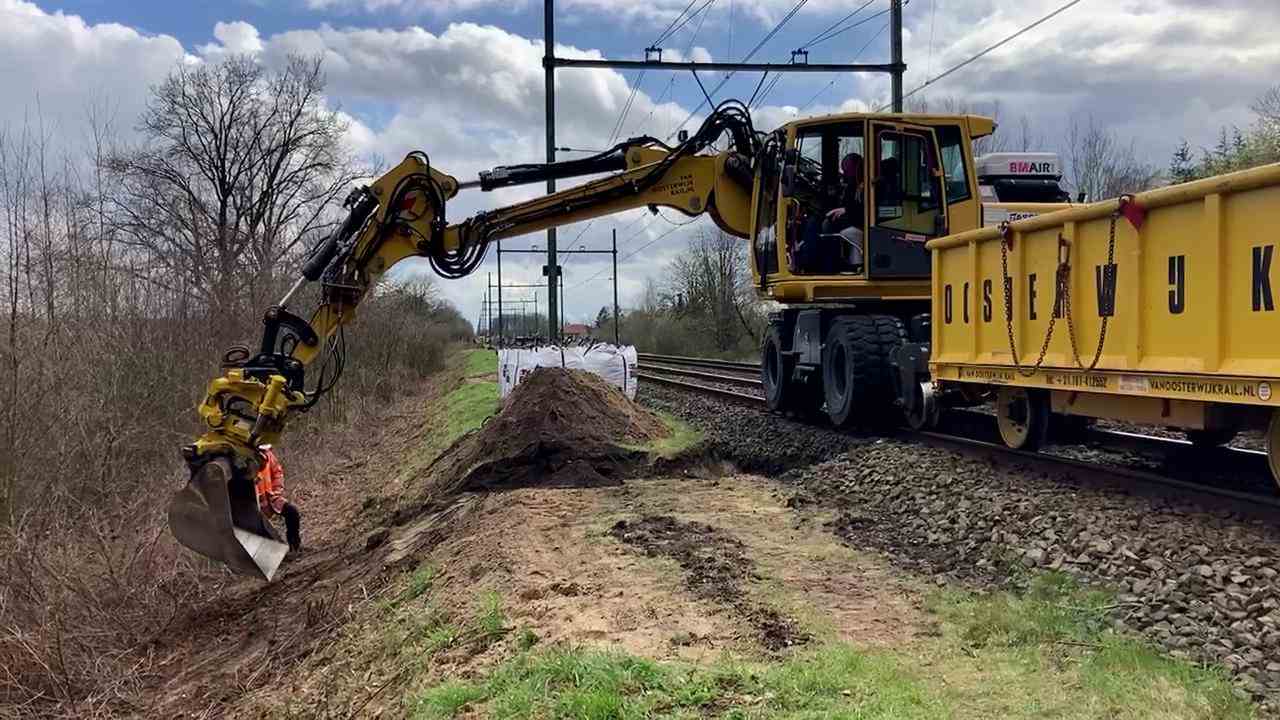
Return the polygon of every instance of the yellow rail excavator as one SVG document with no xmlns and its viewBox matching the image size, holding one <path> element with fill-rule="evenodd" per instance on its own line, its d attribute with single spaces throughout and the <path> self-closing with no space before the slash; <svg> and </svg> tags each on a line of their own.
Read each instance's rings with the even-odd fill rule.
<svg viewBox="0 0 1280 720">
<path fill-rule="evenodd" d="M 770 133 L 757 132 L 741 102 L 729 101 L 718 106 L 694 133 L 672 147 L 653 137 L 631 138 L 604 152 L 572 161 L 499 167 L 465 184 L 433 167 L 426 153 L 414 152 L 376 181 L 349 194 L 346 221 L 312 250 L 295 285 L 266 314 L 259 348 L 230 350 L 198 409 L 206 431 L 182 451 L 192 475 L 169 505 L 170 527 L 180 543 L 241 573 L 270 580 L 287 551 L 259 513 L 254 484 L 258 445 L 275 442 L 293 414 L 311 409 L 337 382 L 343 366 L 343 327 L 354 320 L 362 298 L 391 267 L 407 257 L 425 257 L 443 278 L 461 278 L 477 269 L 490 242 L 640 207 L 673 209 L 692 217 L 706 212 L 723 231 L 749 241 L 754 281 L 761 297 L 779 302 L 762 349 L 762 377 L 770 409 L 825 413 L 837 425 L 896 406 L 917 417 L 929 407 L 912 387 L 898 388 L 896 349 L 909 340 L 928 343 L 931 279 L 928 239 L 982 227 L 981 195 L 970 143 L 994 131 L 992 119 L 969 115 L 845 114 L 796 120 Z M 596 176 L 577 187 L 448 223 L 446 204 L 465 188 L 484 190 L 584 175 Z M 306 283 L 320 283 L 320 305 L 306 319 L 290 305 Z"/>
</svg>

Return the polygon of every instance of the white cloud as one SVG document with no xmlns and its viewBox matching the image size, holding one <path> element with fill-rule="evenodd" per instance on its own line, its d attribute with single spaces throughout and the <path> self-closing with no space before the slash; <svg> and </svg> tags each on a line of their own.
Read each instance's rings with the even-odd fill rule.
<svg viewBox="0 0 1280 720">
<path fill-rule="evenodd" d="M 491 7 L 513 11 L 521 10 L 530 4 L 530 0 L 306 0 L 306 6 L 313 10 L 346 14 L 355 12 L 378 13 L 394 12 L 403 15 L 431 14 L 442 15 Z"/>
<path fill-rule="evenodd" d="M 937 98 L 949 96 L 980 104 L 998 102 L 1004 112 L 1015 116 L 1024 114 L 1051 136 L 1060 131 L 1068 114 L 1093 114 L 1102 124 L 1137 139 L 1162 165 L 1167 156 L 1162 154 L 1182 137 L 1205 143 L 1222 124 L 1248 123 L 1250 102 L 1280 75 L 1280 40 L 1270 31 L 1280 20 L 1280 4 L 1270 0 L 1207 2 L 1187 0 L 1121 0 L 1082 3 L 939 83 L 925 94 Z M 942 3 L 938 10 L 931 66 L 935 75 L 1060 6 L 1059 0 L 1028 0 L 1018 3 L 977 0 L 966 4 Z M 909 64 L 906 85 L 909 90 L 924 82 L 929 66 L 929 14 L 921 12 L 913 15 L 912 32 L 904 47 Z M 888 80 L 876 79 L 874 93 L 880 98 L 887 98 Z"/>
<path fill-rule="evenodd" d="M 118 125 L 127 129 L 144 105 L 151 85 L 162 80 L 176 64 L 190 58 L 176 39 L 167 35 L 147 36 L 128 26 L 112 23 L 89 25 L 79 16 L 45 12 L 32 3 L 16 0 L 0 0 L 0 86 L 0 128 L 19 128 L 26 123 L 43 121 L 46 127 L 59 127 L 69 142 L 78 142 L 83 135 L 80 126 L 89 105 L 105 103 L 118 115 Z"/>
<path fill-rule="evenodd" d="M 318 28 L 285 32 L 265 39 L 260 56 L 267 65 L 278 64 L 292 52 L 323 55 L 330 94 L 344 102 L 353 121 L 349 137 L 357 149 L 395 163 L 411 150 L 426 150 L 435 166 L 466 181 L 494 165 L 540 161 L 544 156 L 542 43 L 490 26 L 456 22 L 437 34 L 421 28 L 383 29 Z M 557 72 L 557 144 L 581 148 L 604 148 L 633 89 L 624 77 L 615 71 L 574 69 Z M 561 228 L 561 246 L 607 247 L 611 229 L 619 228 L 622 256 L 671 228 L 661 220 L 642 222 L 628 229 L 636 215 L 626 214 Z M 570 320 L 576 310 L 595 312 L 612 297 L 608 256 L 565 257 Z M 542 194 L 541 184 L 486 193 L 465 190 L 449 207 L 448 218 L 455 222 L 475 213 Z M 654 258 L 682 243 L 694 226 L 665 239 L 622 264 L 620 293 L 637 292 L 645 276 L 655 272 Z M 641 129 L 648 120 L 675 125 L 689 113 L 673 101 L 657 105 L 648 93 L 637 91 L 622 134 Z M 490 272 L 497 272 L 493 250 L 485 267 L 471 278 L 440 283 L 443 293 L 474 320 Z M 504 256 L 504 282 L 542 282 L 542 258 L 534 255 Z M 379 122 L 361 121 L 354 109 L 363 103 L 389 103 L 392 111 Z M 400 278 L 431 275 L 426 263 L 406 262 L 395 272 Z M 601 57 L 599 52 L 561 44 L 556 53 L 566 57 Z M 540 235 L 506 242 L 508 248 L 545 243 Z M 694 47 L 689 56 L 703 62 L 711 56 L 706 48 Z M 678 51 L 666 57 L 683 57 Z"/>
<path fill-rule="evenodd" d="M 225 54 L 256 53 L 261 52 L 264 47 L 259 32 L 255 26 L 243 21 L 233 22 L 216 22 L 212 33 L 219 43 L 211 43 L 200 46 L 199 50 L 201 54 L 212 59 Z"/>
<path fill-rule="evenodd" d="M 306 0 L 306 5 L 312 10 L 342 15 L 394 13 L 403 18 L 427 15 L 439 17 L 483 9 L 514 13 L 530 9 L 541 12 L 541 4 L 532 0 Z M 631 23 L 638 22 L 661 30 L 682 16 L 689 4 L 688 0 L 558 0 L 556 4 L 557 22 L 570 24 L 579 23 L 590 17 L 606 17 Z M 749 19 L 761 26 L 772 27 L 795 6 L 797 0 L 735 0 L 734 17 Z M 848 0 L 809 0 L 804 7 L 805 17 L 827 17 L 837 13 L 843 15 L 851 9 Z M 714 6 L 710 10 L 718 13 L 728 11 Z"/>
</svg>

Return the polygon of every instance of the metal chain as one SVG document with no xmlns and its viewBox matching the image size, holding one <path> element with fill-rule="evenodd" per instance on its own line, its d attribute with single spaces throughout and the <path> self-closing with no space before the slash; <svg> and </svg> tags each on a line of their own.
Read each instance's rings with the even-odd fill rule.
<svg viewBox="0 0 1280 720">
<path fill-rule="evenodd" d="M 1077 366 L 1087 372 L 1095 370 L 1100 361 L 1108 332 L 1110 315 L 1102 315 L 1098 341 L 1092 361 L 1086 366 L 1080 358 L 1073 318 L 1070 287 L 1070 244 L 1059 234 L 1060 252 L 1058 265 L 1055 275 L 1055 290 L 1054 311 L 1060 307 L 1066 319 L 1073 358 Z M 1054 331 L 1058 312 L 1052 312 L 1041 348 L 1034 366 L 1026 368 L 1020 363 L 1013 332 L 1012 285 L 1008 270 L 1008 253 L 1011 243 L 1012 232 L 1007 222 L 1001 225 L 1001 256 L 1006 324 L 1009 346 L 1015 368 L 1022 377 L 1032 377 L 1043 365 Z M 1113 272 L 1116 241 L 1116 224 L 1121 213 L 1118 208 L 1110 218 L 1107 259 L 1101 284 L 1105 287 L 1106 273 Z M 1114 313 L 1114 298 L 1112 298 L 1112 310 Z"/>
<path fill-rule="evenodd" d="M 1069 291 L 1066 295 L 1064 308 L 1069 330 L 1073 355 L 1076 365 L 1087 372 L 1091 372 L 1096 369 L 1101 357 L 1107 334 L 1110 315 L 1102 315 L 1101 320 L 1100 334 L 1094 356 L 1090 364 L 1086 367 L 1080 358 L 1076 342 L 1074 326 L 1071 309 L 1070 296 Z M 1104 276 L 1100 281 L 1106 281 L 1105 275 L 1114 263 L 1116 236 L 1116 225 L 1120 212 L 1118 208 L 1112 215 L 1110 220 L 1109 239 L 1107 262 L 1103 270 Z M 1111 305 L 1114 313 L 1114 297 Z"/>
<path fill-rule="evenodd" d="M 1008 253 L 1012 234 L 1007 222 L 1001 224 L 1001 255 L 1006 324 L 1010 351 L 1016 371 L 1023 377 L 1033 377 L 1043 364 L 1054 332 L 1056 315 L 1052 312 L 1045 337 L 1034 365 L 1029 369 L 1024 368 L 1020 363 L 1014 338 L 1013 321 L 1012 283 L 1008 271 Z M 1061 292 L 1062 284 L 1060 279 L 1055 282 L 1055 306 L 1057 301 L 1057 294 Z M 1057 274 L 1059 278 L 1063 275 L 1061 263 Z"/>
</svg>

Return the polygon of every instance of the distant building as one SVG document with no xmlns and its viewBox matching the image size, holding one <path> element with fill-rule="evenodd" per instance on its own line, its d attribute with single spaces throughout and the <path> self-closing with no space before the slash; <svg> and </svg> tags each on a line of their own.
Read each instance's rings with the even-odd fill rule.
<svg viewBox="0 0 1280 720">
<path fill-rule="evenodd" d="M 591 332 L 591 327 L 584 324 L 566 324 L 563 329 L 563 335 L 570 337 L 588 337 Z"/>
</svg>

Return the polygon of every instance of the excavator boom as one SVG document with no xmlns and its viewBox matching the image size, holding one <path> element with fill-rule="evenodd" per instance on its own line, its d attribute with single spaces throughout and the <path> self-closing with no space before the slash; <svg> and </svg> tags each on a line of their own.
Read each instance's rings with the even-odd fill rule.
<svg viewBox="0 0 1280 720">
<path fill-rule="evenodd" d="M 744 106 L 733 100 L 718 107 L 691 138 L 672 148 L 652 138 L 635 138 L 589 158 L 562 163 L 498 167 L 465 184 L 433 167 L 426 153 L 415 152 L 368 186 L 353 191 L 345 204 L 349 214 L 341 226 L 313 249 L 291 291 L 265 313 L 263 335 L 258 348 L 234 347 L 223 357 L 223 374 L 211 381 L 198 410 L 206 431 L 182 451 L 191 473 L 189 483 L 174 495 L 168 508 L 170 528 L 179 542 L 239 573 L 270 580 L 287 551 L 259 511 L 254 482 L 258 467 L 257 447 L 276 442 L 292 414 L 310 409 L 335 385 L 343 365 L 342 327 L 354 320 L 360 301 L 388 270 L 407 257 L 427 257 L 437 274 L 452 279 L 472 273 L 482 261 L 489 242 L 642 207 L 669 207 L 692 217 L 707 212 L 724 231 L 745 238 L 750 231 L 754 160 L 761 144 Z M 601 173 L 612 173 L 570 189 L 479 214 L 453 225 L 446 222 L 446 205 L 462 188 L 486 189 Z M 321 303 L 307 320 L 291 311 L 290 302 L 306 283 L 321 283 Z M 702 152 L 727 135 L 729 149 L 709 154 Z"/>
</svg>

